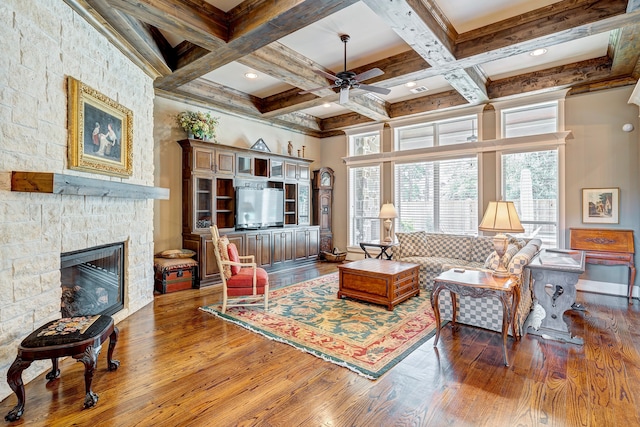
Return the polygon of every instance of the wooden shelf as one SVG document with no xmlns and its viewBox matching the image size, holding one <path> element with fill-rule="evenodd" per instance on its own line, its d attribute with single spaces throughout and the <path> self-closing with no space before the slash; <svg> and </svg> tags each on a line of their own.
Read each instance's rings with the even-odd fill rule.
<svg viewBox="0 0 640 427">
<path fill-rule="evenodd" d="M 47 172 L 31 172 L 13 171 L 11 179 L 11 191 L 87 196 L 110 197 L 136 199 L 169 199 L 169 189 L 165 188 L 131 184 L 78 176 Z"/>
</svg>

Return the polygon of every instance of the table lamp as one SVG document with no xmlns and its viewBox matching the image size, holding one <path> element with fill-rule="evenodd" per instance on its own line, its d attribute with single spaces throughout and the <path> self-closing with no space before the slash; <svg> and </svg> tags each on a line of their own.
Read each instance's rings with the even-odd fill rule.
<svg viewBox="0 0 640 427">
<path fill-rule="evenodd" d="M 392 242 L 391 232 L 392 222 L 392 218 L 396 218 L 398 217 L 396 209 L 392 203 L 387 203 L 382 206 L 379 214 L 379 218 L 384 219 L 385 237 L 383 241 L 387 243 Z"/>
<path fill-rule="evenodd" d="M 505 201 L 491 201 L 489 204 L 482 220 L 478 228 L 482 231 L 491 231 L 499 233 L 493 237 L 494 248 L 499 258 L 498 267 L 493 271 L 493 275 L 497 277 L 507 277 L 509 274 L 503 262 L 503 257 L 508 246 L 508 238 L 504 233 L 506 232 L 519 233 L 525 232 L 521 224 L 513 202 Z"/>
</svg>

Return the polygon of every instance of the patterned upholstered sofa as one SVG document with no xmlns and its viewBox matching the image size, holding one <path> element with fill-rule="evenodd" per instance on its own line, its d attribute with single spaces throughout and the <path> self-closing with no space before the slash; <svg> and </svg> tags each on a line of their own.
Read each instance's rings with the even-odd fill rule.
<svg viewBox="0 0 640 427">
<path fill-rule="evenodd" d="M 393 260 L 415 263 L 420 265 L 420 287 L 431 293 L 434 279 L 444 270 L 455 267 L 462 267 L 466 269 L 481 269 L 495 267 L 498 258 L 494 251 L 492 237 L 482 237 L 420 232 L 395 233 L 400 245 L 394 248 Z M 509 272 L 519 278 L 521 287 L 521 297 L 516 316 L 516 333 L 521 337 L 524 323 L 532 307 L 532 291 L 530 285 L 530 273 L 525 267 L 540 249 L 541 243 L 539 239 L 525 240 L 512 238 L 504 258 Z M 502 305 L 496 298 L 476 298 L 458 296 L 458 322 L 501 332 L 502 324 Z M 452 319 L 452 306 L 449 292 L 441 292 L 439 301 L 442 321 Z"/>
</svg>

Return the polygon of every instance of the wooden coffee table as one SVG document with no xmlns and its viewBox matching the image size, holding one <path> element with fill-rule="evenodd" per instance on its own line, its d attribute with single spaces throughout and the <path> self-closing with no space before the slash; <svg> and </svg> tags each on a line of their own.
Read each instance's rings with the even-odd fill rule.
<svg viewBox="0 0 640 427">
<path fill-rule="evenodd" d="M 514 340 L 517 338 L 514 321 L 515 312 L 519 303 L 520 297 L 518 282 L 516 277 L 495 277 L 489 272 L 482 271 L 449 269 L 435 278 L 431 301 L 436 320 L 436 333 L 433 347 L 437 346 L 440 334 L 439 293 L 445 289 L 450 291 L 453 311 L 451 323 L 454 327 L 457 314 L 457 306 L 455 294 L 473 297 L 496 297 L 502 304 L 503 309 L 502 324 L 503 354 L 504 366 L 510 366 L 506 347 L 508 330 L 511 323 Z"/>
<path fill-rule="evenodd" d="M 368 258 L 367 259 L 351 262 L 346 264 L 338 265 L 339 273 L 339 285 L 338 298 L 348 297 L 377 304 L 385 305 L 388 310 L 393 310 L 394 306 L 413 296 L 419 295 L 419 264 Z"/>
</svg>

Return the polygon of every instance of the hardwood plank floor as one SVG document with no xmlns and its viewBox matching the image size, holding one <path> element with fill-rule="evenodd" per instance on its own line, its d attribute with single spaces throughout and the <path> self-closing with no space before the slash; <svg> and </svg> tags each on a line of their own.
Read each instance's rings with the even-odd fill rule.
<svg viewBox="0 0 640 427">
<path fill-rule="evenodd" d="M 628 306 L 626 298 L 583 293 L 577 299 L 588 308 L 585 313 L 569 312 L 566 316 L 573 334 L 585 338 L 584 347 L 528 336 L 517 342 L 508 341 L 512 367 L 503 367 L 500 334 L 462 325 L 454 331 L 447 325 L 436 349 L 432 338 L 377 381 L 370 381 L 346 369 L 265 338 L 198 310 L 200 306 L 218 302 L 221 291 L 211 287 L 156 296 L 153 302 L 117 325 L 121 333 L 114 357 L 122 362 L 118 372 L 106 372 L 106 348 L 101 352 L 92 387 L 100 397 L 96 407 L 82 411 L 84 392 L 83 365 L 69 358 L 61 362 L 61 377 L 48 384 L 43 374 L 26 385 L 26 408 L 22 419 L 10 425 L 49 426 L 428 426 L 593 426 L 640 425 L 640 301 Z M 322 263 L 270 274 L 272 287 L 284 286 L 337 270 L 335 264 Z M 13 394 L 0 403 L 0 413 L 4 416 L 17 402 Z"/>
</svg>

